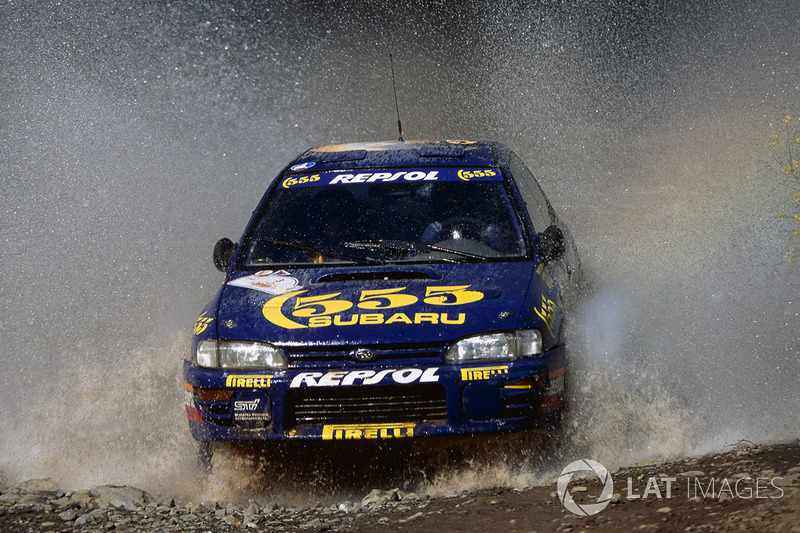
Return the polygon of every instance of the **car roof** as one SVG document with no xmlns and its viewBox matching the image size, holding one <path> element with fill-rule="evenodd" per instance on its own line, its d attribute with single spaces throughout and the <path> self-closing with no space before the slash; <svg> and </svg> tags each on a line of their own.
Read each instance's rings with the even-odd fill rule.
<svg viewBox="0 0 800 533">
<path fill-rule="evenodd" d="M 443 166 L 497 167 L 496 155 L 498 143 L 483 141 L 461 140 L 413 140 L 407 141 L 360 142 L 317 147 L 306 151 L 290 164 L 288 172 L 308 172 L 312 166 L 315 170 L 338 169 L 344 166 L 354 168 L 421 167 Z"/>
</svg>

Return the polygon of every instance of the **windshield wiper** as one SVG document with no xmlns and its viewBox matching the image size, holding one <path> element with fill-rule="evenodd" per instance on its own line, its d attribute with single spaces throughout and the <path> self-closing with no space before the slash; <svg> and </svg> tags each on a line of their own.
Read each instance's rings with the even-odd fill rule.
<svg viewBox="0 0 800 533">
<path fill-rule="evenodd" d="M 396 252 L 404 252 L 410 255 L 429 252 L 436 252 L 452 254 L 463 258 L 479 260 L 486 260 L 490 259 L 489 257 L 462 251 L 414 241 L 392 240 L 379 240 L 373 241 L 343 242 L 344 246 L 352 248 L 370 250 L 382 250 Z M 443 258 L 444 261 L 457 262 L 452 259 Z"/>
<path fill-rule="evenodd" d="M 292 249 L 304 251 L 320 256 L 347 260 L 357 262 L 365 262 L 371 264 L 385 264 L 384 260 L 377 258 L 363 256 L 353 255 L 336 251 L 319 248 L 307 243 L 299 241 L 268 237 L 260 237 L 255 241 L 264 242 Z"/>
</svg>

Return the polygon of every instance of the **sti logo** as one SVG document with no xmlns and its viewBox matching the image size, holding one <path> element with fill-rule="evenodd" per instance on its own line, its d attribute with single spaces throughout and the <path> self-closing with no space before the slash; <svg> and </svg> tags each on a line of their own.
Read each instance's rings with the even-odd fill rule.
<svg viewBox="0 0 800 533">
<path fill-rule="evenodd" d="M 243 412 L 253 412 L 257 410 L 261 399 L 256 399 L 251 401 L 234 401 L 234 411 Z"/>
</svg>

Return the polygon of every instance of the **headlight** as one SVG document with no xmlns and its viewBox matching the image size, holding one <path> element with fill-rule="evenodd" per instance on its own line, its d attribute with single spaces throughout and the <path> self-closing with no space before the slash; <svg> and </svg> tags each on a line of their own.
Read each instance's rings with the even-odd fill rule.
<svg viewBox="0 0 800 533">
<path fill-rule="evenodd" d="M 198 342 L 196 356 L 198 366 L 209 368 L 218 368 L 219 366 L 217 351 L 217 340 L 202 340 Z"/>
<path fill-rule="evenodd" d="M 445 353 L 445 360 L 449 362 L 462 362 L 480 360 L 503 360 L 542 355 L 542 340 L 540 331 L 535 329 L 527 329 L 510 332 L 497 333 L 474 336 L 463 339 L 450 346 Z"/>
<path fill-rule="evenodd" d="M 212 339 L 198 342 L 196 357 L 198 366 L 209 368 L 238 369 L 283 369 L 287 367 L 287 361 L 281 349 L 269 344 L 244 341 L 217 341 Z"/>
</svg>

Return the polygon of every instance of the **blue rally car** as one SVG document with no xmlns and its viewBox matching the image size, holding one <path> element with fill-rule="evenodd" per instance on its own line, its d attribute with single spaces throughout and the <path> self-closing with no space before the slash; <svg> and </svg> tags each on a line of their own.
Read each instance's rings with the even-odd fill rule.
<svg viewBox="0 0 800 533">
<path fill-rule="evenodd" d="M 226 276 L 224 284 L 196 321 L 190 358 L 184 362 L 186 408 L 191 434 L 208 450 L 212 441 L 388 439 L 497 432 L 557 425 L 565 408 L 566 359 L 561 327 L 580 280 L 580 266 L 570 233 L 558 218 L 530 171 L 515 154 L 499 143 L 468 141 L 400 141 L 345 144 L 309 149 L 292 162 L 269 187 L 237 244 L 222 238 L 214 249 L 214 263 Z"/>
</svg>

